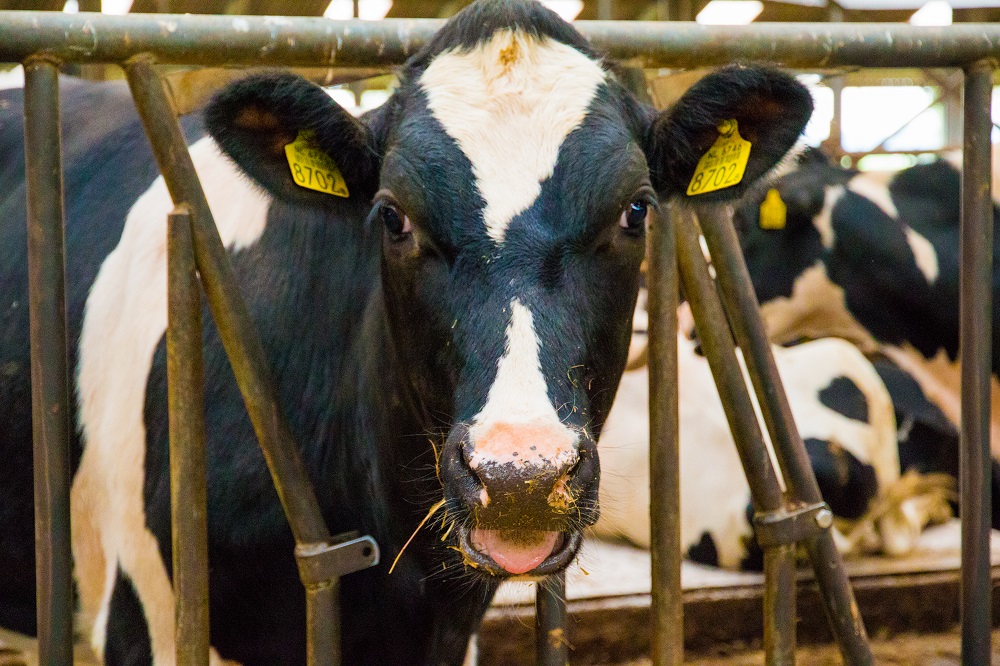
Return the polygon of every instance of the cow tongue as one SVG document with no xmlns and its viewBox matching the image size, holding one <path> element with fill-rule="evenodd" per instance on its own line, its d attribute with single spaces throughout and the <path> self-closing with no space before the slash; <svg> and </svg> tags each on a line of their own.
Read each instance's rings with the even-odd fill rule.
<svg viewBox="0 0 1000 666">
<path fill-rule="evenodd" d="M 503 530 L 494 530 L 475 528 L 470 535 L 472 544 L 476 549 L 492 558 L 497 564 L 510 573 L 517 575 L 531 571 L 541 564 L 552 552 L 560 533 L 553 531 Z"/>
</svg>

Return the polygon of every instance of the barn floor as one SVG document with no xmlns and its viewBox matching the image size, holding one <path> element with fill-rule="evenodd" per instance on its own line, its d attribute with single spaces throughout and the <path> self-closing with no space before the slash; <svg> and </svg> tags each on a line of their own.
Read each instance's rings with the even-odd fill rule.
<svg viewBox="0 0 1000 666">
<path fill-rule="evenodd" d="M 955 627 L 951 632 L 927 634 L 904 633 L 890 638 L 877 638 L 871 642 L 876 661 L 881 666 L 960 666 L 960 631 Z M 763 666 L 765 656 L 761 650 L 750 650 L 745 646 L 732 646 L 727 650 L 720 649 L 715 655 L 691 656 L 684 662 L 693 666 Z M 797 663 L 810 666 L 840 666 L 842 662 L 838 650 L 831 645 L 801 647 L 797 652 Z M 993 663 L 1000 663 L 1000 631 L 994 631 L 993 636 Z M 651 666 L 650 660 L 639 660 L 612 665 L 617 666 Z"/>
</svg>

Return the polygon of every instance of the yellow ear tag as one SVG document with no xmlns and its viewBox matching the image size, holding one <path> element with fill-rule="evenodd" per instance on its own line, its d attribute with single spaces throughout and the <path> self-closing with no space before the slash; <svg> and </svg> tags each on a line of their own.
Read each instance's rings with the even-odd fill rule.
<svg viewBox="0 0 1000 666">
<path fill-rule="evenodd" d="M 299 186 L 340 197 L 349 197 L 348 188 L 335 162 L 327 155 L 315 147 L 312 131 L 300 131 L 294 142 L 287 144 L 284 148 L 293 179 Z"/>
<path fill-rule="evenodd" d="M 773 189 L 769 189 L 764 200 L 759 207 L 759 224 L 762 229 L 776 230 L 783 229 L 786 225 L 786 220 L 787 208 L 778 191 Z"/>
<path fill-rule="evenodd" d="M 698 163 L 687 190 L 687 195 L 697 195 L 719 190 L 738 184 L 743 178 L 750 154 L 751 144 L 740 136 L 736 119 L 723 120 L 718 127 L 720 135 Z"/>
</svg>

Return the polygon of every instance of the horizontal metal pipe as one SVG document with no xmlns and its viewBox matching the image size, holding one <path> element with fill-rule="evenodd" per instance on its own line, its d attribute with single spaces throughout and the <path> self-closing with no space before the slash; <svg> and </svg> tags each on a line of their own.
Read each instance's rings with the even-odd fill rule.
<svg viewBox="0 0 1000 666">
<path fill-rule="evenodd" d="M 209 666 L 209 583 L 204 391 L 201 288 L 195 264 L 190 209 L 180 205 L 169 214 L 167 229 L 168 302 L 167 355 L 169 443 L 173 579 L 175 598 L 175 616 L 176 658 L 178 666 Z"/>
<path fill-rule="evenodd" d="M 70 535 L 70 415 L 67 344 L 64 221 L 58 77 L 58 68 L 50 61 L 34 61 L 26 64 L 24 100 L 29 292 L 29 316 L 33 437 L 37 609 L 40 663 L 56 666 L 72 664 L 72 636 L 73 604 Z"/>
<path fill-rule="evenodd" d="M 392 19 L 381 21 L 335 21 L 319 18 L 169 15 L 142 15 L 115 16 L 92 13 L 77 13 L 0 11 L 0 61 L 16 62 L 40 53 L 69 62 L 123 62 L 140 53 L 149 53 L 161 63 L 213 65 L 367 66 L 400 64 L 425 43 L 444 22 L 436 19 Z M 704 26 L 689 22 L 581 21 L 574 24 L 596 47 L 615 58 L 648 67 L 705 67 L 736 61 L 758 61 L 797 67 L 878 66 L 950 67 L 988 58 L 1000 58 L 1000 24 L 963 24 L 944 27 L 913 26 L 908 24 L 755 23 L 749 26 Z"/>
</svg>

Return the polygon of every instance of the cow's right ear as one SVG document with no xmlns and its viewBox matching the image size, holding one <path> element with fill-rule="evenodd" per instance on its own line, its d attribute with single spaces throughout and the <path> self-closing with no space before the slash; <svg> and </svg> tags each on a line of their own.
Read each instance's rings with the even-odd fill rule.
<svg viewBox="0 0 1000 666">
<path fill-rule="evenodd" d="M 646 150 L 654 188 L 668 195 L 691 196 L 700 202 L 734 200 L 746 193 L 756 180 L 766 174 L 788 154 L 808 122 L 813 106 L 809 91 L 791 75 L 768 67 L 732 65 L 705 76 L 684 93 L 676 103 L 653 120 L 649 132 Z M 740 138 L 751 144 L 742 179 L 725 188 L 697 193 L 690 192 L 699 162 L 719 138 L 723 127 L 731 127 L 734 119 Z"/>
<path fill-rule="evenodd" d="M 322 203 L 329 200 L 329 194 L 304 187 L 296 182 L 285 147 L 305 136 L 311 148 L 319 151 L 334 162 L 345 183 L 349 196 L 370 199 L 378 188 L 379 158 L 373 137 L 367 127 L 340 106 L 316 85 L 298 76 L 285 73 L 269 73 L 247 77 L 230 84 L 218 92 L 206 108 L 205 117 L 208 131 L 222 149 L 244 172 L 275 197 L 291 201 Z M 301 166 L 299 180 L 312 177 L 315 182 L 319 182 L 311 171 L 305 172 Z M 322 184 L 328 183 L 324 174 Z"/>
</svg>

